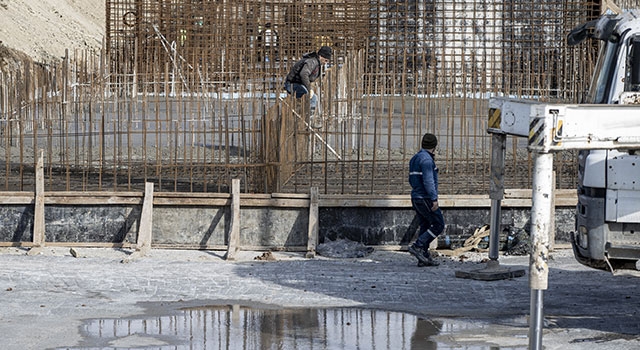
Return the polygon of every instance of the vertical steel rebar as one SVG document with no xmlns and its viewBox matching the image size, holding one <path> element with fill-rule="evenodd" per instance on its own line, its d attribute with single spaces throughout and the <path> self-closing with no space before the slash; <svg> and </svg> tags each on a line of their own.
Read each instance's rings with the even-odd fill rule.
<svg viewBox="0 0 640 350">
<path fill-rule="evenodd" d="M 107 0 L 104 49 L 99 52 L 77 52 L 58 63 L 36 65 L 12 75 L 3 72 L 0 103 L 4 188 L 23 188 L 28 185 L 27 163 L 32 165 L 36 146 L 44 143 L 47 187 L 74 189 L 77 180 L 81 189 L 142 190 L 146 180 L 157 182 L 156 190 L 225 191 L 233 174 L 243 172 L 247 188 L 262 189 L 257 174 L 275 166 L 290 173 L 280 173 L 281 191 L 306 191 L 311 182 L 328 193 L 399 194 L 408 191 L 404 170 L 409 155 L 419 147 L 420 136 L 427 131 L 436 132 L 441 140 L 442 193 L 456 194 L 486 193 L 489 186 L 489 138 L 485 132 L 486 95 L 498 93 L 545 99 L 560 98 L 576 102 L 583 93 L 594 63 L 596 47 L 566 48 L 563 38 L 570 28 L 599 14 L 599 6 L 577 2 L 523 2 L 520 7 L 440 1 L 413 6 L 365 1 L 293 2 L 289 1 L 161 2 L 146 0 Z M 339 161 L 324 147 L 323 155 L 310 158 L 301 137 L 275 141 L 284 153 L 259 156 L 257 137 L 265 137 L 264 120 L 282 92 L 282 83 L 290 67 L 305 53 L 314 51 L 326 43 L 335 49 L 330 69 L 317 86 L 324 112 L 322 138 L 342 155 Z M 505 157 L 508 187 L 526 187 L 531 182 L 533 161 L 523 150 L 523 145 L 514 141 Z M 558 188 L 574 186 L 575 161 L 559 163 Z M 267 22 L 277 31 L 277 45 L 268 45 L 264 35 Z M 237 158 L 227 153 L 233 146 L 242 151 Z M 292 114 L 280 109 L 281 118 L 290 118 Z M 191 122 L 202 114 L 205 122 Z M 174 186 L 162 185 L 169 178 Z"/>
</svg>

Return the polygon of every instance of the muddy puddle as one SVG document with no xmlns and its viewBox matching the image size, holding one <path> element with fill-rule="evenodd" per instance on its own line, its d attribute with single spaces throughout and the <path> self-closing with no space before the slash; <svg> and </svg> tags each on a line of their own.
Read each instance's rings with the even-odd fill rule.
<svg viewBox="0 0 640 350">
<path fill-rule="evenodd" d="M 81 332 L 84 340 L 77 346 L 65 347 L 60 349 L 227 349 L 235 350 L 292 349 L 351 349 L 356 350 L 387 349 L 391 350 L 414 349 L 428 350 L 437 349 L 466 349 L 470 350 L 509 349 L 523 349 L 527 347 L 500 347 L 485 341 L 461 341 L 459 336 L 468 330 L 472 333 L 482 333 L 486 325 L 456 321 L 433 321 L 405 313 L 353 308 L 311 309 L 262 309 L 233 305 L 184 309 L 175 315 L 117 319 L 102 319 L 88 320 L 82 327 Z"/>
</svg>

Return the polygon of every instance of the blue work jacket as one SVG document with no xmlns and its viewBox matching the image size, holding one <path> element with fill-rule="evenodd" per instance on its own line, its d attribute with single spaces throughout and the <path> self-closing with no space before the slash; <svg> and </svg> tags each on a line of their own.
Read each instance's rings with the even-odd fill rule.
<svg viewBox="0 0 640 350">
<path fill-rule="evenodd" d="M 435 163 L 433 154 L 432 154 L 425 149 L 422 149 L 412 157 L 409 164 L 409 182 L 412 188 L 411 195 L 412 198 L 425 198 L 436 202 L 438 198 L 438 169 Z"/>
</svg>

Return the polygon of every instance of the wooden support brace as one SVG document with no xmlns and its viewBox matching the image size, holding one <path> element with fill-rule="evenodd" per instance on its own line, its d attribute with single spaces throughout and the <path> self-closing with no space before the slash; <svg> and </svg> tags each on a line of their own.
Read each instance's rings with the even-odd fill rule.
<svg viewBox="0 0 640 350">
<path fill-rule="evenodd" d="M 238 247 L 240 235 L 240 179 L 232 179 L 232 189 L 231 212 L 231 221 L 228 244 L 228 248 L 226 256 L 226 260 L 235 260 L 235 256 L 238 250 Z"/>
<path fill-rule="evenodd" d="M 318 187 L 312 187 L 310 193 L 309 217 L 307 249 L 306 258 L 314 258 L 316 254 L 316 248 L 318 240 L 319 226 L 318 224 L 319 220 L 319 212 Z"/>
<path fill-rule="evenodd" d="M 44 246 L 45 240 L 45 221 L 44 204 L 45 200 L 44 187 L 43 155 L 43 150 L 40 150 L 40 155 L 39 155 L 36 167 L 35 201 L 34 218 L 34 223 L 33 242 L 35 246 L 40 247 Z"/>
<path fill-rule="evenodd" d="M 611 10 L 613 13 L 618 14 L 622 13 L 622 9 L 613 1 L 609 0 L 607 0 L 603 2 L 602 7 L 602 11 L 601 9 L 602 14 L 604 14 L 608 11 L 606 10 Z"/>
<path fill-rule="evenodd" d="M 40 154 L 37 161 L 36 168 L 35 199 L 33 233 L 33 248 L 27 253 L 30 255 L 34 255 L 40 253 L 45 244 L 45 210 L 44 205 L 45 201 L 43 159 L 43 150 L 40 150 Z"/>
<path fill-rule="evenodd" d="M 145 256 L 151 249 L 152 239 L 152 228 L 153 204 L 154 184 L 148 181 L 145 185 L 145 191 L 142 206 L 142 210 L 136 244 L 136 251 L 128 257 L 122 260 L 123 263 L 127 263 L 137 258 Z"/>
<path fill-rule="evenodd" d="M 152 226 L 153 204 L 154 183 L 147 182 L 145 185 L 145 193 L 143 201 L 140 225 L 137 240 L 137 250 L 145 254 L 151 249 L 152 237 Z"/>
</svg>

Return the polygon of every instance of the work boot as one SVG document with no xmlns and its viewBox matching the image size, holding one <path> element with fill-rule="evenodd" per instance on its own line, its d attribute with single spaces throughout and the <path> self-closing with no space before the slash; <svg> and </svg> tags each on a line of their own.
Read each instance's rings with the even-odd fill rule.
<svg viewBox="0 0 640 350">
<path fill-rule="evenodd" d="M 420 261 L 418 262 L 417 266 L 420 267 L 438 266 L 441 265 L 438 262 L 432 259 L 431 259 L 429 263 L 424 263 Z"/>
<path fill-rule="evenodd" d="M 429 262 L 425 263 L 421 261 L 418 262 L 418 267 L 433 266 L 439 266 L 439 263 L 432 258 L 428 250 L 425 249 L 423 254 L 424 258 Z"/>
<path fill-rule="evenodd" d="M 424 254 L 425 250 L 421 247 L 417 247 L 414 243 L 408 247 L 408 252 L 418 259 L 418 262 L 421 263 L 425 264 L 425 266 L 430 266 L 430 260 L 426 258 Z"/>
</svg>

